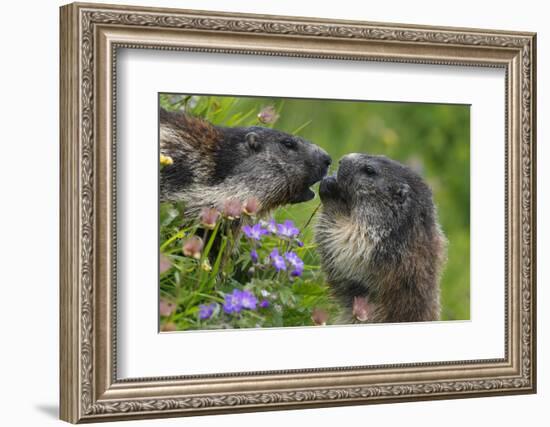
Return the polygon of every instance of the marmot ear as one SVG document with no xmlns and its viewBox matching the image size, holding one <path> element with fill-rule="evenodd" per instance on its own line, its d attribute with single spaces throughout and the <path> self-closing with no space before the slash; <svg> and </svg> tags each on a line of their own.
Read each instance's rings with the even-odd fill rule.
<svg viewBox="0 0 550 427">
<path fill-rule="evenodd" d="M 257 151 L 259 150 L 261 144 L 259 138 L 258 134 L 254 132 L 250 132 L 245 135 L 245 139 L 249 147 L 254 150 Z"/>
<path fill-rule="evenodd" d="M 400 203 L 403 203 L 408 199 L 410 191 L 410 187 L 408 184 L 404 183 L 399 183 L 394 189 L 394 196 L 396 200 Z"/>
</svg>

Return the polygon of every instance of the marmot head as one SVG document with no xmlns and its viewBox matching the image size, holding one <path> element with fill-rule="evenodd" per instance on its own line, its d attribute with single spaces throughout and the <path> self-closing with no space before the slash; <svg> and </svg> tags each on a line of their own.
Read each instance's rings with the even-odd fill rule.
<svg viewBox="0 0 550 427">
<path fill-rule="evenodd" d="M 182 113 L 174 113 L 160 109 L 160 142 L 161 154 L 170 157 L 173 162 L 161 170 L 160 194 L 163 201 L 184 201 L 189 214 L 197 213 L 204 207 L 220 208 L 226 199 L 238 199 L 242 202 L 250 198 L 257 198 L 261 213 L 289 203 L 299 203 L 312 199 L 314 194 L 310 187 L 326 175 L 331 159 L 324 150 L 303 138 L 265 127 L 227 127 L 215 126 L 204 120 Z"/>
<path fill-rule="evenodd" d="M 259 127 L 248 127 L 246 128 L 220 128 L 224 138 L 215 154 L 215 166 L 211 183 L 215 185 L 228 181 L 240 187 L 244 186 L 251 195 L 259 199 L 263 208 L 269 209 L 289 203 L 298 203 L 307 201 L 313 198 L 315 194 L 309 187 L 321 180 L 326 174 L 332 159 L 325 151 L 316 145 L 300 137 L 291 135 L 274 129 Z"/>
<path fill-rule="evenodd" d="M 355 153 L 344 156 L 340 161 L 339 168 L 336 175 L 324 179 L 320 186 L 320 196 L 323 203 L 324 211 L 328 216 L 332 213 L 352 217 L 355 224 L 367 231 L 371 238 L 378 241 L 395 232 L 402 240 L 413 230 L 419 231 L 418 228 L 431 229 L 435 222 L 435 214 L 431 191 L 422 178 L 408 167 L 386 157 Z"/>
</svg>

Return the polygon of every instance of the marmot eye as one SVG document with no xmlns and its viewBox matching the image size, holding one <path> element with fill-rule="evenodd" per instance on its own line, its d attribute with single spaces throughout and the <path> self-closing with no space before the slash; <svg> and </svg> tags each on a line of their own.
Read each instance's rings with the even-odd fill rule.
<svg viewBox="0 0 550 427">
<path fill-rule="evenodd" d="M 285 147 L 291 149 L 295 149 L 297 145 L 296 141 L 292 139 L 288 138 L 287 139 L 283 139 L 281 142 Z"/>
<path fill-rule="evenodd" d="M 365 174 L 369 176 L 373 176 L 377 174 L 376 170 L 371 166 L 369 165 L 367 165 L 362 168 L 362 169 Z"/>
</svg>

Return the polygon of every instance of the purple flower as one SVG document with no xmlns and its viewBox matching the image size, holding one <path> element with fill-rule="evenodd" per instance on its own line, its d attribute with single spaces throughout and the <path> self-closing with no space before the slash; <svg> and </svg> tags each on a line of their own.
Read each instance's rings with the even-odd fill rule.
<svg viewBox="0 0 550 427">
<path fill-rule="evenodd" d="M 285 237 L 292 238 L 298 235 L 300 231 L 299 229 L 295 227 L 293 221 L 289 220 L 284 220 L 286 221 L 282 224 L 278 224 L 277 227 L 277 231 L 280 236 Z"/>
<path fill-rule="evenodd" d="M 278 249 L 276 248 L 270 253 L 270 257 L 272 261 L 272 263 L 276 270 L 278 272 L 282 270 L 286 270 L 286 264 L 284 259 L 279 253 Z"/>
<path fill-rule="evenodd" d="M 304 246 L 304 243 L 300 240 L 297 239 L 296 242 L 297 246 L 301 248 L 302 247 Z"/>
<path fill-rule="evenodd" d="M 265 300 L 263 300 L 259 303 L 259 307 L 262 308 L 268 308 L 269 306 L 269 301 L 264 299 Z"/>
<path fill-rule="evenodd" d="M 210 303 L 212 304 L 204 304 L 199 306 L 199 318 L 200 320 L 204 320 L 209 319 L 212 315 L 218 304 L 214 303 Z"/>
<path fill-rule="evenodd" d="M 242 307 L 240 297 L 240 291 L 235 288 L 231 294 L 226 294 L 225 297 L 223 307 L 224 311 L 228 314 L 236 313 L 240 313 Z"/>
<path fill-rule="evenodd" d="M 296 268 L 291 272 L 291 276 L 293 277 L 297 277 L 301 276 L 303 272 L 303 268 Z"/>
<path fill-rule="evenodd" d="M 295 252 L 287 252 L 286 251 L 285 256 L 286 259 L 293 268 L 293 271 L 291 272 L 291 276 L 296 277 L 300 276 L 303 272 L 304 267 L 304 263 Z"/>
<path fill-rule="evenodd" d="M 224 311 L 228 314 L 236 313 L 240 313 L 242 309 L 256 310 L 257 301 L 256 297 L 249 291 L 245 290 L 241 291 L 238 289 L 234 289 L 231 294 L 225 295 L 225 300 L 223 306 Z"/>
<path fill-rule="evenodd" d="M 244 290 L 240 292 L 240 299 L 242 308 L 247 309 L 254 310 L 256 309 L 257 301 L 256 297 L 249 291 L 248 290 Z"/>
<path fill-rule="evenodd" d="M 270 219 L 267 223 L 266 228 L 268 231 L 274 234 L 278 233 L 277 232 L 277 224 L 274 219 Z"/>
<path fill-rule="evenodd" d="M 296 253 L 291 251 L 292 252 L 286 252 L 284 255 L 286 259 L 290 263 L 294 266 L 301 265 L 299 264 L 303 265 L 303 262 Z"/>
<path fill-rule="evenodd" d="M 253 226 L 246 225 L 243 227 L 243 231 L 247 237 L 256 240 L 260 240 L 263 235 L 268 234 L 268 231 L 262 228 L 260 224 L 256 224 Z"/>
<path fill-rule="evenodd" d="M 278 120 L 279 116 L 274 106 L 266 106 L 258 113 L 257 117 L 260 122 L 264 124 L 272 124 L 276 122 Z"/>
<path fill-rule="evenodd" d="M 250 257 L 253 263 L 257 263 L 259 259 L 259 257 L 257 251 L 254 249 L 252 249 L 250 253 Z"/>
</svg>

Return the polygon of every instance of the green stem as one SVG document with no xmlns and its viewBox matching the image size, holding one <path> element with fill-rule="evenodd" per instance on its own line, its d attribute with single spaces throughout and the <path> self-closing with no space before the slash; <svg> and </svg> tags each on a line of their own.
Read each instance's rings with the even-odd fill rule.
<svg viewBox="0 0 550 427">
<path fill-rule="evenodd" d="M 227 243 L 227 238 L 228 237 L 224 236 L 221 244 L 219 253 L 218 254 L 211 273 L 210 278 L 207 282 L 208 286 L 209 287 L 213 286 L 216 278 L 220 269 L 220 265 L 222 257 L 222 255 L 225 250 Z"/>
<path fill-rule="evenodd" d="M 201 258 L 203 259 L 207 257 L 208 257 L 209 254 L 214 242 L 216 236 L 218 232 L 221 225 L 220 225 L 222 221 L 219 221 L 216 225 L 209 239 L 206 247 Z"/>
<path fill-rule="evenodd" d="M 232 253 L 235 247 L 236 240 L 240 233 L 240 225 L 235 229 L 231 228 L 233 224 L 228 223 L 227 228 L 227 232 L 226 234 L 230 237 L 227 252 L 226 250 L 222 259 L 220 269 L 223 273 L 226 264 Z"/>
<path fill-rule="evenodd" d="M 163 243 L 160 247 L 160 251 L 163 252 L 165 248 L 179 238 L 179 239 L 183 238 L 185 234 L 183 230 L 180 230 L 179 232 L 175 234 Z"/>
<path fill-rule="evenodd" d="M 212 232 L 205 248 L 201 255 L 199 262 L 199 267 L 200 271 L 198 279 L 198 289 L 203 289 L 203 281 L 205 274 L 208 278 L 208 273 L 203 270 L 203 263 L 207 260 L 217 234 L 220 227 L 221 221 L 219 221 Z M 207 233 L 205 236 L 206 237 Z"/>
<path fill-rule="evenodd" d="M 321 207 L 321 203 L 319 203 L 317 207 L 314 210 L 311 215 L 302 229 L 302 232 L 306 230 L 310 224 L 312 220 L 320 208 Z"/>
</svg>

